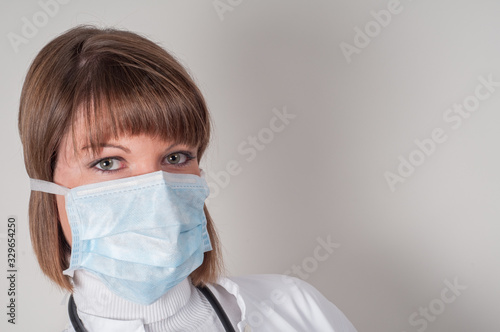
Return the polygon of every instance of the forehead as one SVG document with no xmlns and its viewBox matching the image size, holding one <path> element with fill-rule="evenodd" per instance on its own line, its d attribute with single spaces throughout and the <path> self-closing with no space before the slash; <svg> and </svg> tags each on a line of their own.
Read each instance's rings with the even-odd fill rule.
<svg viewBox="0 0 500 332">
<path fill-rule="evenodd" d="M 127 147 L 132 146 L 169 146 L 183 143 L 176 139 L 157 135 L 153 133 L 141 133 L 137 134 L 114 130 L 108 126 L 109 130 L 101 133 L 97 140 L 91 135 L 97 128 L 89 128 L 89 123 L 81 116 L 74 121 L 74 122 L 64 136 L 58 150 L 58 156 L 66 158 L 73 156 L 80 157 L 87 155 L 97 155 L 102 151 L 103 147 L 111 145 Z M 192 148 L 195 145 L 187 144 L 183 144 Z"/>
<path fill-rule="evenodd" d="M 177 143 L 189 146 L 198 146 L 200 138 L 198 135 L 189 135 L 190 127 L 187 128 L 174 117 L 170 117 L 168 120 L 150 116 L 148 110 L 142 112 L 121 108 L 111 104 L 107 107 L 98 109 L 88 106 L 83 106 L 78 109 L 64 134 L 59 148 L 59 152 L 70 150 L 78 153 L 82 150 L 87 150 L 94 154 L 100 152 L 102 145 L 136 136 L 148 136 L 157 141 Z M 141 114 L 142 121 L 137 120 Z"/>
<path fill-rule="evenodd" d="M 107 135 L 102 135 L 100 141 L 93 141 L 89 134 L 91 132 L 84 121 L 78 120 L 75 123 L 63 138 L 61 148 L 68 151 L 72 150 L 79 153 L 99 153 L 103 146 L 110 145 L 119 145 L 126 146 L 135 144 L 139 141 L 142 143 L 156 144 L 161 143 L 161 145 L 183 145 L 189 147 L 196 147 L 198 144 L 189 144 L 189 142 L 183 142 L 175 138 L 171 137 L 160 136 L 153 133 L 142 133 L 136 134 L 125 132 L 117 132 L 116 135 L 111 131 Z"/>
</svg>

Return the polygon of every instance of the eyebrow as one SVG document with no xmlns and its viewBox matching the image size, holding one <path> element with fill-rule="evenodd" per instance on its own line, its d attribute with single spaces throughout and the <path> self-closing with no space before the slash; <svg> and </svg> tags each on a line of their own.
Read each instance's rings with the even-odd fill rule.
<svg viewBox="0 0 500 332">
<path fill-rule="evenodd" d="M 125 147 L 120 145 L 116 145 L 107 143 L 102 143 L 98 146 L 102 148 L 108 147 L 113 148 L 117 148 L 122 150 L 126 152 L 127 153 L 131 153 L 131 150 Z M 183 143 L 173 143 L 164 150 L 167 151 L 178 145 L 180 145 Z M 92 147 L 88 145 L 81 148 L 84 150 L 91 148 Z"/>
<path fill-rule="evenodd" d="M 127 153 L 131 153 L 130 149 L 127 148 L 120 145 L 109 144 L 107 143 L 101 143 L 103 144 L 99 144 L 99 147 L 103 148 L 107 147 L 116 148 L 120 149 L 126 152 Z M 91 146 L 89 145 L 82 147 L 82 150 L 85 150 L 91 148 Z"/>
</svg>

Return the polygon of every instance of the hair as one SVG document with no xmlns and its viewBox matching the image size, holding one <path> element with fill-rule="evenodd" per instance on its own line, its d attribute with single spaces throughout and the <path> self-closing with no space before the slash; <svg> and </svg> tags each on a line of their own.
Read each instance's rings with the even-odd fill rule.
<svg viewBox="0 0 500 332">
<path fill-rule="evenodd" d="M 48 43 L 38 54 L 29 68 L 21 93 L 18 124 L 23 147 L 26 170 L 30 178 L 52 181 L 62 139 L 71 132 L 75 141 L 74 124 L 82 118 L 86 127 L 88 144 L 94 152 L 99 151 L 101 143 L 124 134 L 129 135 L 147 134 L 159 138 L 198 147 L 197 156 L 200 160 L 209 142 L 210 136 L 210 116 L 202 94 L 181 64 L 165 50 L 153 42 L 132 32 L 114 29 L 103 29 L 87 26 L 80 26 L 69 30 Z M 62 288 L 72 291 L 72 285 L 68 276 L 63 275 L 62 271 L 68 268 L 71 247 L 65 238 L 59 220 L 55 195 L 32 190 L 29 205 L 29 223 L 32 244 L 41 269 L 48 277 Z M 205 253 L 202 265 L 191 273 L 191 281 L 196 285 L 214 282 L 222 272 L 223 267 L 219 240 L 212 220 L 205 205 L 204 210 L 207 221 L 207 227 L 213 250 Z"/>
</svg>

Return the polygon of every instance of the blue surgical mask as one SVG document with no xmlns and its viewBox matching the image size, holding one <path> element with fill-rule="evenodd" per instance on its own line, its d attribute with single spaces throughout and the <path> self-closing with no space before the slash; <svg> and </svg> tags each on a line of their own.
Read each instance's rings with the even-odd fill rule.
<svg viewBox="0 0 500 332">
<path fill-rule="evenodd" d="M 84 269 L 96 275 L 111 291 L 128 300 L 145 305 L 153 303 L 169 290 L 183 280 L 203 262 L 204 252 L 212 250 L 206 226 L 206 219 L 203 208 L 209 191 L 205 178 L 190 174 L 176 174 L 160 171 L 132 177 L 80 186 L 70 189 L 51 182 L 31 179 L 31 189 L 65 196 L 66 210 L 72 233 L 72 247 L 70 267 L 62 273 L 71 276 L 76 269 Z"/>
</svg>

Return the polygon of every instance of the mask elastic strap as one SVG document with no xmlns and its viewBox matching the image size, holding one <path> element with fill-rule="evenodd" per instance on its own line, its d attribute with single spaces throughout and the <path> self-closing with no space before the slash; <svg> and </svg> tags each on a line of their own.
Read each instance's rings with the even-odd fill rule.
<svg viewBox="0 0 500 332">
<path fill-rule="evenodd" d="M 38 191 L 59 195 L 66 195 L 70 190 L 71 189 L 55 184 L 55 183 L 37 179 L 30 179 L 30 187 L 32 191 Z"/>
</svg>

